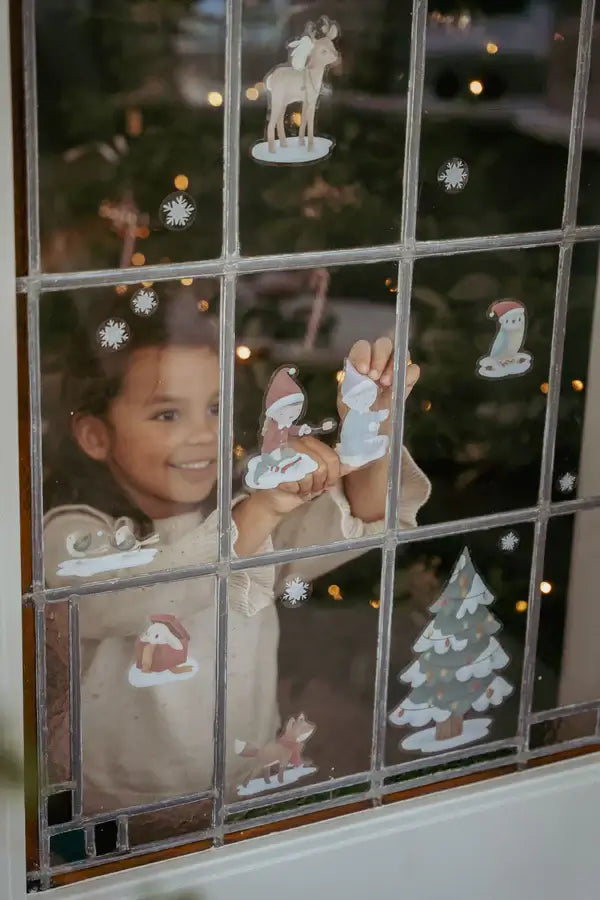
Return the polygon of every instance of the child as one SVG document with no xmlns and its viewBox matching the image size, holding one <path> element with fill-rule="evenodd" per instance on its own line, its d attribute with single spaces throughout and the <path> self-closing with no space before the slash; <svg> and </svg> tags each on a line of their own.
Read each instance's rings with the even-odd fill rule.
<svg viewBox="0 0 600 900">
<path fill-rule="evenodd" d="M 119 349 L 105 349 L 95 338 L 98 322 L 87 337 L 77 335 L 66 359 L 59 421 L 48 433 L 58 441 L 47 481 L 44 537 L 46 581 L 52 587 L 123 577 L 216 562 L 218 536 L 215 490 L 218 467 L 219 379 L 217 328 L 189 293 L 170 296 L 165 286 L 157 310 L 147 318 L 129 316 L 124 330 L 129 336 Z M 212 780 L 216 604 L 214 578 L 190 578 L 80 597 L 81 685 L 84 803 L 86 814 L 135 806 L 210 789 Z M 232 545 L 237 556 L 330 542 L 381 530 L 387 486 L 387 458 L 341 477 L 338 454 L 311 434 L 291 441 L 317 464 L 302 480 L 268 490 L 237 494 L 234 499 Z M 279 725 L 276 700 L 278 627 L 275 600 L 277 592 L 274 566 L 232 573 L 229 582 L 227 749 L 227 795 L 231 799 L 254 765 L 234 752 L 237 738 L 259 747 L 274 739 Z M 359 340 L 349 355 L 357 369 L 379 383 L 383 405 L 391 401 L 392 343 L 385 337 L 373 345 Z M 405 528 L 414 525 L 416 512 L 429 495 L 428 480 L 404 450 L 400 517 Z M 313 579 L 347 560 L 348 553 L 302 561 L 302 574 Z M 418 377 L 418 367 L 408 367 L 409 391 Z M 123 320 L 123 310 L 116 309 L 112 320 Z M 290 564 L 276 575 L 289 578 Z M 51 714 L 51 730 L 61 730 Z"/>
</svg>

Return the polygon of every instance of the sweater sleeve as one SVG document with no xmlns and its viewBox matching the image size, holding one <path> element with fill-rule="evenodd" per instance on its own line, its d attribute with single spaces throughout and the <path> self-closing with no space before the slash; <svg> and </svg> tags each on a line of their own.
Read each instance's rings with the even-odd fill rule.
<svg viewBox="0 0 600 900">
<path fill-rule="evenodd" d="M 348 501 L 342 488 L 336 487 L 309 503 L 299 507 L 283 520 L 273 536 L 274 549 L 291 549 L 330 544 L 335 541 L 359 538 L 384 531 L 384 520 L 366 523 L 353 515 Z M 428 479 L 412 458 L 407 449 L 403 448 L 401 476 L 401 487 L 398 508 L 400 529 L 415 527 L 417 512 L 429 497 L 431 487 Z M 312 580 L 365 553 L 361 550 L 343 552 L 321 557 L 309 558 L 278 567 L 276 592 L 280 591 L 285 581 L 296 575 Z"/>
</svg>

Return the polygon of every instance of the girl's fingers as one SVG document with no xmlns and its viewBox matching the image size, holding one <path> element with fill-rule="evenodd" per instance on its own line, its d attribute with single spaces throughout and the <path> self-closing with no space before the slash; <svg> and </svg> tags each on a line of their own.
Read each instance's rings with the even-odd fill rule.
<svg viewBox="0 0 600 900">
<path fill-rule="evenodd" d="M 311 457 L 317 465 L 317 469 L 310 473 L 297 483 L 299 487 L 299 493 L 303 496 L 319 494 L 336 483 L 340 477 L 340 464 L 338 454 L 322 442 L 312 436 L 308 436 L 299 441 L 293 442 L 297 449 Z"/>
<path fill-rule="evenodd" d="M 355 342 L 350 351 L 348 358 L 353 365 L 361 374 L 368 375 L 371 367 L 371 344 L 365 340 L 360 340 Z"/>
<path fill-rule="evenodd" d="M 420 370 L 419 366 L 413 363 L 410 363 L 406 372 L 406 378 L 405 399 L 408 397 L 420 377 Z"/>
<path fill-rule="evenodd" d="M 383 374 L 391 358 L 393 363 L 393 341 L 388 337 L 380 337 L 374 342 L 371 359 L 371 365 L 368 376 L 377 382 Z"/>
</svg>

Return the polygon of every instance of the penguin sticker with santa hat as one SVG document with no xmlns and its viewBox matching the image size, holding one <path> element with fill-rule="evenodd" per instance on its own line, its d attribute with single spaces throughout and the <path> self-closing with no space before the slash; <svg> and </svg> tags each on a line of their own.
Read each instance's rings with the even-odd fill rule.
<svg viewBox="0 0 600 900">
<path fill-rule="evenodd" d="M 503 299 L 492 304 L 488 310 L 488 317 L 496 320 L 497 332 L 488 355 L 480 358 L 477 364 L 477 373 L 482 377 L 492 379 L 523 375 L 531 368 L 533 361 L 532 354 L 522 349 L 526 331 L 526 311 L 524 306 L 521 302 L 511 299 Z"/>
<path fill-rule="evenodd" d="M 332 432 L 336 426 L 335 419 L 325 419 L 320 426 L 314 427 L 305 423 L 300 425 L 295 424 L 302 418 L 305 409 L 306 399 L 303 389 L 295 379 L 298 373 L 296 366 L 283 365 L 274 372 L 264 397 L 264 412 L 260 454 L 249 459 L 245 480 L 248 487 L 255 489 L 272 489 L 281 484 L 298 481 L 318 468 L 317 461 L 289 444 L 290 438 L 300 438 L 305 436 Z"/>
<path fill-rule="evenodd" d="M 155 686 L 188 679 L 194 676 L 198 671 L 198 663 L 188 655 L 190 635 L 177 617 L 171 614 L 155 614 L 150 617 L 150 624 L 137 640 L 135 651 L 135 660 L 129 671 L 128 680 L 131 685 L 138 688 Z"/>
</svg>

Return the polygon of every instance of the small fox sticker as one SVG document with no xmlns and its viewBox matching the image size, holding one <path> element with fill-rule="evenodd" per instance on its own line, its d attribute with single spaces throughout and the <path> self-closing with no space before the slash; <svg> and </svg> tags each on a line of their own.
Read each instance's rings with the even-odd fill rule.
<svg viewBox="0 0 600 900">
<path fill-rule="evenodd" d="M 260 748 L 243 741 L 235 740 L 235 751 L 238 756 L 252 758 L 257 760 L 243 783 L 244 787 L 248 785 L 251 780 L 262 775 L 265 784 L 271 784 L 272 769 L 277 765 L 277 779 L 279 784 L 283 784 L 285 770 L 289 768 L 303 768 L 306 764 L 302 756 L 303 749 L 306 743 L 314 733 L 316 726 L 302 713 L 296 717 L 289 718 L 280 736 Z"/>
</svg>

